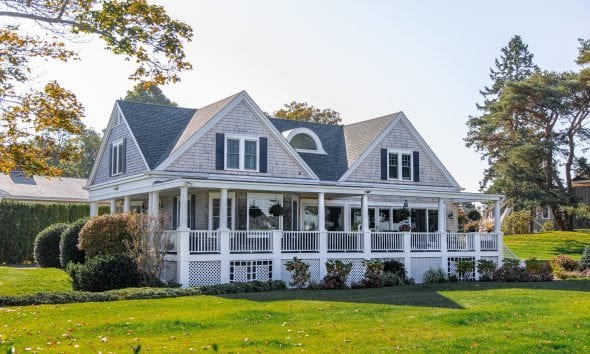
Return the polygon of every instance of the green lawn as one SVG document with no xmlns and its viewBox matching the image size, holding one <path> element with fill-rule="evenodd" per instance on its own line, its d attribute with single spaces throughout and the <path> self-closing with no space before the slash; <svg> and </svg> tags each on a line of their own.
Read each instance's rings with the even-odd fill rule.
<svg viewBox="0 0 590 354">
<path fill-rule="evenodd" d="M 59 292 L 72 290 L 70 277 L 62 270 L 53 268 L 47 268 L 25 267 L 20 268 L 0 266 L 0 296 L 6 296 L 30 294 L 41 292 Z"/>
<path fill-rule="evenodd" d="M 568 232 L 556 231 L 552 232 L 532 234 L 504 236 L 504 242 L 519 258 L 524 259 L 530 257 L 534 257 L 547 260 L 556 255 L 565 254 L 577 259 L 581 257 L 585 245 L 590 245 L 590 230 L 577 230 L 579 231 Z"/>
<path fill-rule="evenodd" d="M 14 343 L 18 352 L 29 348 L 33 351 L 52 352 L 104 352 L 131 353 L 133 345 L 141 344 L 145 351 L 168 352 L 212 351 L 216 347 L 222 352 L 264 352 L 280 350 L 290 352 L 361 352 L 365 353 L 388 352 L 395 350 L 437 352 L 493 351 L 518 353 L 555 351 L 590 352 L 590 281 L 557 281 L 545 283 L 457 283 L 434 285 L 420 285 L 392 288 L 334 291 L 285 291 L 224 296 L 200 296 L 153 300 L 137 300 L 97 303 L 0 308 L 0 351 Z"/>
</svg>

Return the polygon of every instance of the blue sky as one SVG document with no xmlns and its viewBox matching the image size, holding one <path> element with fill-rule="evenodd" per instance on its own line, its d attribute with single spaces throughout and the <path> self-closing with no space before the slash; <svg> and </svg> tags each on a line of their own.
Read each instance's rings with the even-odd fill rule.
<svg viewBox="0 0 590 354">
<path fill-rule="evenodd" d="M 403 110 L 457 180 L 467 191 L 476 191 L 485 165 L 476 153 L 464 146 L 467 117 L 475 112 L 475 103 L 480 101 L 479 89 L 489 83 L 489 69 L 500 50 L 515 33 L 521 35 L 535 56 L 535 61 L 540 67 L 550 70 L 574 70 L 578 37 L 590 38 L 590 1 L 581 1 L 270 1 L 160 1 L 173 16 L 190 24 L 195 31 L 194 40 L 186 48 L 195 70 L 182 74 L 182 83 L 164 88 L 165 93 L 182 106 L 198 107 L 245 89 L 264 110 L 272 112 L 291 100 L 305 101 L 322 108 L 328 107 L 341 112 L 345 124 Z M 133 69 L 129 64 L 105 51 L 99 39 L 76 45 L 81 51 L 82 60 L 76 63 L 43 65 L 43 80 L 58 78 L 67 87 L 75 91 L 86 107 L 86 124 L 99 129 L 105 128 L 114 99 L 122 97 L 133 84 L 126 79 Z"/>
</svg>

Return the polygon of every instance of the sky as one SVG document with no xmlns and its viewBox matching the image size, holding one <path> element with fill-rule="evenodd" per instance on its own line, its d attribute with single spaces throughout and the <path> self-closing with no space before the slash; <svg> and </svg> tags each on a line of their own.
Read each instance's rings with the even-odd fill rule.
<svg viewBox="0 0 590 354">
<path fill-rule="evenodd" d="M 187 57 L 195 69 L 181 74 L 182 82 L 163 87 L 165 94 L 181 106 L 197 108 L 243 90 L 247 91 L 264 111 L 273 112 L 291 100 L 304 101 L 320 108 L 330 108 L 340 112 L 345 124 L 403 111 L 456 179 L 468 191 L 477 191 L 485 165 L 478 153 L 466 147 L 463 140 L 467 131 L 465 123 L 469 116 L 476 113 L 475 104 L 482 101 L 478 90 L 489 84 L 489 68 L 513 35 L 519 34 L 528 45 L 536 64 L 545 70 L 576 70 L 577 38 L 590 38 L 590 1 L 294 1 L 200 1 L 159 1 L 172 16 L 191 25 L 195 32 L 193 40 L 186 47 Z M 85 124 L 100 130 L 105 128 L 115 100 L 121 98 L 134 84 L 126 78 L 134 70 L 131 64 L 105 50 L 101 40 L 93 39 L 74 45 L 82 60 L 65 64 L 49 62 L 41 65 L 43 80 L 58 79 L 63 86 L 75 92 L 86 108 Z"/>
</svg>

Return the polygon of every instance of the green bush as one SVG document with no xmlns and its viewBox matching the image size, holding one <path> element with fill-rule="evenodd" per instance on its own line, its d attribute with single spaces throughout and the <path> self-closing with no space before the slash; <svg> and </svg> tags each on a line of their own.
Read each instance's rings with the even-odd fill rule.
<svg viewBox="0 0 590 354">
<path fill-rule="evenodd" d="M 64 269 L 69 262 L 78 263 L 84 263 L 85 259 L 85 253 L 79 249 L 77 245 L 78 243 L 80 230 L 84 225 L 88 219 L 80 219 L 72 224 L 61 234 L 59 246 L 60 254 L 60 263 Z"/>
<path fill-rule="evenodd" d="M 361 282 L 362 287 L 372 288 L 383 287 L 384 264 L 382 261 L 376 260 L 364 260 L 365 268 L 365 272 L 363 280 Z"/>
<path fill-rule="evenodd" d="M 91 258 L 100 255 L 107 255 L 128 254 L 127 243 L 131 241 L 132 237 L 128 229 L 129 223 L 129 216 L 125 214 L 116 214 L 114 215 L 105 215 L 96 217 L 91 219 L 82 227 L 79 237 L 79 248 L 85 252 L 87 258 Z"/>
<path fill-rule="evenodd" d="M 347 287 L 346 282 L 348 276 L 352 269 L 352 263 L 344 263 L 339 260 L 330 260 L 325 263 L 327 274 L 322 281 L 321 287 L 325 289 L 342 289 Z"/>
<path fill-rule="evenodd" d="M 395 260 L 384 261 L 384 270 L 383 268 L 384 273 L 391 273 L 395 275 L 400 279 L 403 281 L 403 280 L 407 279 L 407 273 L 405 269 L 405 267 L 403 263 Z"/>
<path fill-rule="evenodd" d="M 468 281 L 470 280 L 475 269 L 475 261 L 470 259 L 462 259 L 455 261 L 458 276 L 458 280 L 463 281 Z"/>
<path fill-rule="evenodd" d="M 60 267 L 60 241 L 61 235 L 70 225 L 63 223 L 58 223 L 49 226 L 40 232 L 35 239 L 34 246 L 34 259 L 37 264 L 42 267 Z"/>
<path fill-rule="evenodd" d="M 448 282 L 448 280 L 446 272 L 441 268 L 430 268 L 430 269 L 426 271 L 423 275 L 423 279 L 425 283 L 444 283 Z"/>
<path fill-rule="evenodd" d="M 302 261 L 295 256 L 293 259 L 285 263 L 286 268 L 291 274 L 292 282 L 289 284 L 299 289 L 305 287 L 310 280 L 311 276 L 309 269 L 309 264 Z"/>
<path fill-rule="evenodd" d="M 548 220 L 544 222 L 542 228 L 541 227 L 541 232 L 548 232 L 555 231 L 555 224 L 552 220 Z"/>
<path fill-rule="evenodd" d="M 134 261 L 127 256 L 121 255 L 110 255 L 106 256 L 98 256 L 89 259 L 83 264 L 68 263 L 67 270 L 72 279 L 74 290 L 81 290 L 94 292 L 131 287 L 137 287 L 140 282 L 137 266 Z"/>
<path fill-rule="evenodd" d="M 278 280 L 279 281 L 264 281 L 238 282 L 226 284 L 220 284 L 200 287 L 200 290 L 203 295 L 215 295 L 237 293 L 241 293 L 262 292 L 280 290 L 286 290 L 286 282 Z"/>
<path fill-rule="evenodd" d="M 577 261 L 570 257 L 566 255 L 557 255 L 559 256 L 552 257 L 550 260 L 551 265 L 554 269 L 558 270 L 571 271 L 575 271 L 578 269 L 579 265 L 578 261 Z"/>
<path fill-rule="evenodd" d="M 34 239 L 40 231 L 50 225 L 57 223 L 70 223 L 89 215 L 89 206 L 86 204 L 41 204 L 19 203 L 8 201 L 1 201 L 0 206 L 0 263 L 15 264 L 30 262 L 34 260 L 33 251 Z M 109 209 L 107 207 L 102 207 L 98 210 L 102 213 Z"/>
<path fill-rule="evenodd" d="M 545 260 L 538 260 L 534 257 L 526 260 L 525 263 L 525 269 L 527 273 L 527 281 L 548 281 L 553 280 L 553 271 L 549 262 Z"/>
<path fill-rule="evenodd" d="M 502 224 L 502 231 L 505 235 L 520 234 L 525 234 L 529 233 L 530 224 L 533 219 L 529 210 L 522 210 L 520 211 L 515 211 L 506 217 L 505 218 Z"/>
<path fill-rule="evenodd" d="M 585 248 L 583 252 L 583 254 L 579 262 L 579 269 L 583 271 L 589 269 L 590 269 L 590 246 L 585 246 Z"/>
<path fill-rule="evenodd" d="M 489 281 L 493 279 L 493 274 L 497 267 L 497 265 L 494 261 L 490 260 L 483 259 L 479 259 L 477 262 L 477 271 L 480 276 L 480 278 L 479 276 L 480 281 Z"/>
</svg>

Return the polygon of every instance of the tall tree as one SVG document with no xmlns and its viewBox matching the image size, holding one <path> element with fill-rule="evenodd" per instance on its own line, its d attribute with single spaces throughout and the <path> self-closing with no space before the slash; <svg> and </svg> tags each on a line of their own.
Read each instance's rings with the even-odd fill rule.
<svg viewBox="0 0 590 354">
<path fill-rule="evenodd" d="M 304 102 L 300 102 L 292 101 L 291 103 L 285 104 L 283 108 L 274 112 L 274 116 L 278 118 L 300 121 L 304 121 L 321 123 L 334 125 L 341 124 L 342 120 L 340 113 L 328 108 L 323 110 L 315 107 Z"/>
<path fill-rule="evenodd" d="M 66 44 L 73 40 L 97 37 L 105 43 L 107 50 L 135 64 L 135 70 L 129 75 L 130 79 L 143 82 L 148 85 L 172 83 L 179 81 L 179 72 L 191 69 L 191 64 L 185 60 L 184 43 L 192 39 L 192 28 L 186 24 L 170 18 L 162 6 L 148 4 L 146 0 L 80 0 L 76 1 L 64 0 L 47 1 L 43 0 L 0 0 L 0 18 L 5 19 L 5 25 L 0 30 L 0 172 L 7 172 L 17 167 L 30 174 L 59 175 L 64 171 L 51 164 L 53 149 L 64 135 L 79 136 L 83 133 L 82 119 L 84 110 L 74 93 L 64 88 L 56 81 L 45 83 L 35 82 L 38 76 L 30 62 L 39 59 L 67 61 L 79 59 L 75 51 L 68 49 Z M 73 142 L 60 151 L 60 160 L 66 161 L 74 159 L 80 153 Z M 26 30 L 37 27 L 47 34 L 44 38 Z M 27 20 L 36 27 L 20 27 Z"/>
<path fill-rule="evenodd" d="M 63 171 L 62 176 L 67 177 L 88 178 L 92 169 L 95 160 L 98 154 L 101 142 L 101 135 L 92 128 L 83 127 L 82 133 L 78 136 L 74 137 L 67 135 L 61 137 L 57 145 L 52 148 L 51 155 L 50 166 L 56 167 Z M 74 158 L 66 160 L 60 158 L 62 152 L 69 145 L 73 145 L 79 152 Z"/>
<path fill-rule="evenodd" d="M 177 103 L 176 103 L 165 96 L 161 89 L 156 85 L 147 86 L 143 83 L 139 83 L 134 86 L 132 90 L 128 90 L 124 100 L 128 101 L 144 103 L 157 104 L 169 106 L 177 106 Z"/>
</svg>

